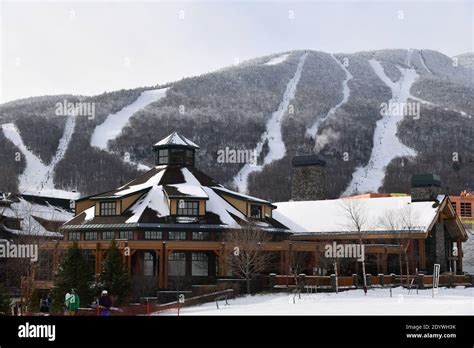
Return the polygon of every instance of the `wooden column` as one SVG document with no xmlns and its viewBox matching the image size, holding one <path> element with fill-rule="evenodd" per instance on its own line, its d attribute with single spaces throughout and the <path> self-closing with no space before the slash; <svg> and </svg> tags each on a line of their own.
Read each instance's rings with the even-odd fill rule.
<svg viewBox="0 0 474 348">
<path fill-rule="evenodd" d="M 160 289 L 162 289 L 163 285 L 162 272 L 162 250 L 160 249 L 156 250 L 155 249 L 157 260 L 157 269 L 158 287 Z"/>
<path fill-rule="evenodd" d="M 418 242 L 419 263 L 418 267 L 420 271 L 425 271 L 426 269 L 426 258 L 425 243 L 425 239 L 419 239 Z"/>
<path fill-rule="evenodd" d="M 316 243 L 315 250 L 314 267 L 315 269 L 316 267 L 319 271 L 320 265 L 320 259 L 319 248 L 317 244 Z M 318 274 L 315 275 L 319 275 L 319 272 Z M 314 271 L 313 272 L 314 274 Z"/>
<path fill-rule="evenodd" d="M 463 256 L 462 243 L 460 239 L 458 239 L 457 242 L 458 257 L 457 258 L 457 270 L 461 272 L 463 271 Z"/>
<path fill-rule="evenodd" d="M 169 257 L 169 256 L 172 252 L 172 250 L 167 250 L 165 245 L 164 255 L 163 270 L 163 284 L 164 288 L 168 288 L 168 269 L 169 261 L 168 263 Z"/>
</svg>

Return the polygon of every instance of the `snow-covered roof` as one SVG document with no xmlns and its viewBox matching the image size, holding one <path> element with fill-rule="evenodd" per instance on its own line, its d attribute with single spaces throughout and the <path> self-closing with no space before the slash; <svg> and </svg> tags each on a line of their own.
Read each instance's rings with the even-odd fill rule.
<svg viewBox="0 0 474 348">
<path fill-rule="evenodd" d="M 39 204 L 31 200 L 29 200 L 20 196 L 14 198 L 10 206 L 0 209 L 0 215 L 11 218 L 20 220 L 20 224 L 21 230 L 18 230 L 4 227 L 3 229 L 10 233 L 17 235 L 42 236 L 47 237 L 61 237 L 62 235 L 56 232 L 47 230 L 39 221 L 44 220 L 51 222 L 65 222 L 72 218 L 74 214 L 62 207 L 54 206 L 45 201 L 44 204 Z"/>
<path fill-rule="evenodd" d="M 115 190 L 89 198 L 95 200 L 117 198 L 136 193 L 140 193 L 139 197 L 122 215 L 108 217 L 94 216 L 94 207 L 89 208 L 66 223 L 66 228 L 73 228 L 68 226 L 78 226 L 102 224 L 133 224 L 154 223 L 158 224 L 171 223 L 192 223 L 220 225 L 230 228 L 236 228 L 243 222 L 253 224 L 253 220 L 248 218 L 240 211 L 228 202 L 221 196 L 225 194 L 232 195 L 246 200 L 270 204 L 269 202 L 229 190 L 220 185 L 210 177 L 193 167 L 167 166 L 157 166 L 148 172 Z M 193 199 L 206 200 L 206 215 L 198 219 L 200 221 L 182 219 L 170 220 L 170 198 L 179 199 Z M 265 228 L 287 229 L 271 218 L 267 218 L 259 224 Z"/>
<path fill-rule="evenodd" d="M 411 196 L 401 196 L 397 197 L 365 198 L 349 199 L 351 198 L 328 200 L 286 202 L 274 203 L 278 207 L 273 213 L 274 219 L 289 227 L 296 234 L 321 233 L 358 233 L 348 213 L 348 208 L 358 212 L 364 222 L 362 226 L 363 232 L 376 232 L 399 231 L 426 232 L 433 222 L 438 212 L 440 205 L 433 201 L 411 202 Z M 445 197 L 439 195 L 438 199 L 442 201 Z"/>
<path fill-rule="evenodd" d="M 172 145 L 192 147 L 197 149 L 200 147 L 199 146 L 190 140 L 183 136 L 179 134 L 176 131 L 171 134 L 154 145 L 155 147 L 160 146 Z"/>
</svg>

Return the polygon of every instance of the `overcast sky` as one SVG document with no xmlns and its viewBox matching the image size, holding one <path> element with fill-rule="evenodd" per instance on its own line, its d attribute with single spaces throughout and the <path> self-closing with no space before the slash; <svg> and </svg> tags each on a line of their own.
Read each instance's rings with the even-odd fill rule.
<svg viewBox="0 0 474 348">
<path fill-rule="evenodd" d="M 293 49 L 310 49 L 331 52 L 345 52 L 389 48 L 424 48 L 437 50 L 449 56 L 473 51 L 473 1 L 434 1 L 372 2 L 350 1 L 325 2 L 255 1 L 213 2 L 205 1 L 169 2 L 81 2 L 58 1 L 54 2 L 2 2 L 0 19 L 1 41 L 0 102 L 32 96 L 68 93 L 90 95 L 125 88 L 155 85 L 210 71 L 232 64 L 236 61 Z"/>
</svg>

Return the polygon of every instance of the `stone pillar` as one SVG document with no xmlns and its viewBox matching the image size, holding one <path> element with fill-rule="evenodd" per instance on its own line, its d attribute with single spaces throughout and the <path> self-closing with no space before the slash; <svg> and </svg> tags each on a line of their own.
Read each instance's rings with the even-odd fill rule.
<svg viewBox="0 0 474 348">
<path fill-rule="evenodd" d="M 419 289 L 424 289 L 424 274 L 420 273 L 415 276 L 415 282 L 417 285 Z"/>
<path fill-rule="evenodd" d="M 270 291 L 274 291 L 274 287 L 276 282 L 276 274 L 274 273 L 270 273 L 269 276 L 269 283 Z"/>
<path fill-rule="evenodd" d="M 366 279 L 367 287 L 373 286 L 372 285 L 372 278 L 371 274 L 366 274 Z"/>
<path fill-rule="evenodd" d="M 292 191 L 291 197 L 293 201 L 319 200 L 326 199 L 326 192 L 325 169 L 326 162 L 323 159 L 316 155 L 305 155 L 303 156 L 295 156 L 292 161 L 293 168 L 292 175 L 292 181 L 291 185 Z"/>
<path fill-rule="evenodd" d="M 442 223 L 436 223 L 435 228 L 435 241 L 436 259 L 435 263 L 441 264 L 440 265 L 440 273 L 447 271 L 447 265 L 445 253 L 445 239 L 444 224 Z"/>
</svg>

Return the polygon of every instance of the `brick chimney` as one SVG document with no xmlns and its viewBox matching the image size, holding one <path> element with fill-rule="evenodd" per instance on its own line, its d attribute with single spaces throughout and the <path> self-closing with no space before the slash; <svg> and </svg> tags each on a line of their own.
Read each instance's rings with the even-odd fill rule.
<svg viewBox="0 0 474 348">
<path fill-rule="evenodd" d="M 291 200 L 296 201 L 321 200 L 326 199 L 326 192 L 325 169 L 326 163 L 324 159 L 317 155 L 304 155 L 293 157 L 292 164 L 293 167 L 292 172 L 292 191 Z"/>
<path fill-rule="evenodd" d="M 412 176 L 411 183 L 411 199 L 413 202 L 418 201 L 434 201 L 439 194 L 441 194 L 441 183 L 440 176 L 436 174 L 418 174 Z"/>
</svg>

